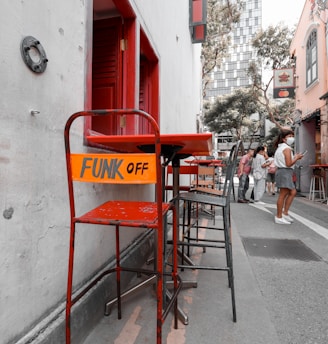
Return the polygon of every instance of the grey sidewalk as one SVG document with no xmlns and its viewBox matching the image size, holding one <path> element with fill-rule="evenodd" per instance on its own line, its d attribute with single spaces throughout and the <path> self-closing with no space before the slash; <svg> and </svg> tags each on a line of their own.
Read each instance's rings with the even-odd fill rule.
<svg viewBox="0 0 328 344">
<path fill-rule="evenodd" d="M 232 203 L 234 272 L 235 276 L 237 323 L 232 322 L 230 291 L 228 287 L 226 272 L 188 270 L 182 273 L 182 279 L 197 280 L 198 288 L 184 289 L 180 294 L 179 303 L 190 319 L 187 327 L 180 322 L 178 331 L 172 328 L 172 315 L 167 319 L 163 329 L 163 343 L 172 344 L 213 344 L 217 343 L 238 344 L 324 344 L 328 343 L 328 256 L 328 241 L 311 229 L 327 231 L 328 215 L 328 206 L 311 202 L 303 198 L 296 198 L 291 210 L 297 220 L 291 226 L 276 225 L 273 221 L 276 197 L 265 195 L 263 201 L 267 203 L 262 206 Z M 83 344 L 109 344 L 155 343 L 156 299 L 152 287 L 150 287 L 123 302 L 123 318 L 118 320 L 115 306 L 110 317 L 104 317 Z M 207 253 L 197 252 L 192 258 L 208 263 L 224 258 L 224 251 L 216 252 L 207 249 Z M 296 245 L 295 250 L 293 246 L 284 251 L 286 242 Z M 298 246 L 300 246 L 300 255 L 294 255 Z M 271 244 L 276 245 L 270 251 Z M 259 250 L 253 245 L 260 245 Z"/>
</svg>

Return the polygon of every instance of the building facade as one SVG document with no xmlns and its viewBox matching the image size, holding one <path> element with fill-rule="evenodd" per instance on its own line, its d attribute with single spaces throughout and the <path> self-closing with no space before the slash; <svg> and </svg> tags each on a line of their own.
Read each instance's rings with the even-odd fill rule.
<svg viewBox="0 0 328 344">
<path fill-rule="evenodd" d="M 296 135 L 296 145 L 295 150 L 300 152 L 308 149 L 308 153 L 300 162 L 300 191 L 305 192 L 309 192 L 310 180 L 312 173 L 312 169 L 309 165 L 316 163 L 328 163 L 328 131 L 327 98 L 328 85 L 327 76 L 327 54 L 328 42 L 327 19 L 328 19 L 327 12 L 324 7 L 320 7 L 317 1 L 313 0 L 306 0 L 304 6 L 290 49 L 291 55 L 295 62 L 295 79 L 296 89 L 295 93 L 296 107 L 294 114 L 294 118 Z"/>
<path fill-rule="evenodd" d="M 69 209 L 64 146 L 64 127 L 69 116 L 77 111 L 104 108 L 136 108 L 145 110 L 158 120 L 162 133 L 196 133 L 196 116 L 201 108 L 201 77 L 200 44 L 204 23 L 190 12 L 204 0 L 161 1 L 135 0 L 50 0 L 18 1 L 4 0 L 1 5 L 0 22 L 2 51 L 0 62 L 0 73 L 2 82 L 0 116 L 0 203 L 1 207 L 0 226 L 0 343 L 64 343 L 64 316 L 67 275 L 69 228 Z M 77 239 L 81 248 L 76 260 L 78 268 L 74 272 L 74 288 L 81 287 L 106 266 L 111 264 L 115 246 L 115 231 L 80 231 Z M 103 296 L 96 287 L 92 292 L 92 309 L 83 300 L 74 310 L 74 343 L 81 343 L 87 332 L 103 314 Z M 86 152 L 91 148 L 84 144 L 85 134 L 94 131 L 106 133 L 121 130 L 129 134 L 129 125 L 139 125 L 143 131 L 142 123 L 79 123 L 73 132 L 73 145 L 78 145 Z M 80 187 L 79 199 L 85 210 L 111 196 L 104 189 L 94 188 L 94 193 L 87 193 Z M 131 188 L 121 191 L 122 198 L 137 197 L 149 191 Z M 140 235 L 134 231 L 122 236 L 122 249 L 128 246 Z"/>
<path fill-rule="evenodd" d="M 228 53 L 220 67 L 215 68 L 211 76 L 211 81 L 208 86 L 206 93 L 206 98 L 212 102 L 220 95 L 231 94 L 234 89 L 251 86 L 251 81 L 247 74 L 249 63 L 254 57 L 251 42 L 255 35 L 262 27 L 262 0 L 250 0 L 244 2 L 244 7 L 241 16 L 240 21 L 236 26 L 231 35 L 231 45 Z"/>
<path fill-rule="evenodd" d="M 231 44 L 227 55 L 223 60 L 222 65 L 214 69 L 211 75 L 211 80 L 208 84 L 206 91 L 206 95 L 205 99 L 213 103 L 220 96 L 231 94 L 235 89 L 248 87 L 253 83 L 247 74 L 250 61 L 255 58 L 251 43 L 256 34 L 262 27 L 262 0 L 250 0 L 244 2 L 240 20 L 231 34 Z M 230 149 L 233 139 L 230 133 L 223 133 L 215 136 L 214 144 L 215 150 L 214 155 L 223 153 L 219 151 L 226 151 Z M 254 120 L 258 120 L 258 115 L 254 115 Z M 258 137 L 262 135 L 259 131 Z M 248 147 L 247 142 L 245 147 Z"/>
</svg>

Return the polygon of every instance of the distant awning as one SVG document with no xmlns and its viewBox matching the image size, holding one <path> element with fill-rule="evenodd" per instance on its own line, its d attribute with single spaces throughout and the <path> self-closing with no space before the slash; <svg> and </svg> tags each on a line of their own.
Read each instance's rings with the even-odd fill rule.
<svg viewBox="0 0 328 344">
<path fill-rule="evenodd" d="M 302 121 L 308 121 L 317 117 L 321 118 L 320 117 L 321 111 L 320 109 L 317 109 L 311 113 L 307 114 L 303 117 L 302 116 Z"/>
<path fill-rule="evenodd" d="M 328 97 L 328 92 L 326 92 L 326 93 L 322 95 L 319 99 L 322 100 L 326 100 Z"/>
</svg>

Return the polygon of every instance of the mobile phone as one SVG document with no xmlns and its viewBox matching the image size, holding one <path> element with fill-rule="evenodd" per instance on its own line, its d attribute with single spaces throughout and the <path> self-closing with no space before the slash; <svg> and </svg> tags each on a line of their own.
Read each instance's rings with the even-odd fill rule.
<svg viewBox="0 0 328 344">
<path fill-rule="evenodd" d="M 307 154 L 308 151 L 306 150 L 301 153 L 303 155 Z"/>
</svg>

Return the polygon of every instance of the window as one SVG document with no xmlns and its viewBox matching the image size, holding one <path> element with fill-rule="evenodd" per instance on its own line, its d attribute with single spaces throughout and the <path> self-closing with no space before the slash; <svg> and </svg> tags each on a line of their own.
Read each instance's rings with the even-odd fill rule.
<svg viewBox="0 0 328 344">
<path fill-rule="evenodd" d="M 317 74 L 318 76 L 317 70 L 318 66 L 317 65 L 317 30 L 313 30 L 310 35 L 307 42 L 306 49 L 306 85 L 307 87 L 311 85 L 316 79 L 317 81 Z"/>
<path fill-rule="evenodd" d="M 190 18 L 189 22 L 192 40 L 193 43 L 201 43 L 205 41 L 206 35 L 206 31 L 207 9 L 207 0 L 189 0 L 190 14 Z"/>
<path fill-rule="evenodd" d="M 90 103 L 86 108 L 99 109 L 138 108 L 149 113 L 159 122 L 159 62 L 150 42 L 142 29 L 137 26 L 135 16 L 127 0 L 114 1 L 117 5 L 116 12 L 117 16 L 107 18 L 107 11 L 103 12 L 103 7 L 99 5 L 101 0 L 94 0 L 94 14 L 93 31 L 92 81 L 88 85 L 88 94 L 90 94 Z M 118 123 L 114 117 L 98 118 L 89 118 L 85 123 L 85 136 L 93 132 L 103 134 L 114 134 L 119 132 L 123 134 L 148 133 L 152 129 L 140 118 L 137 122 L 131 117 Z"/>
</svg>

